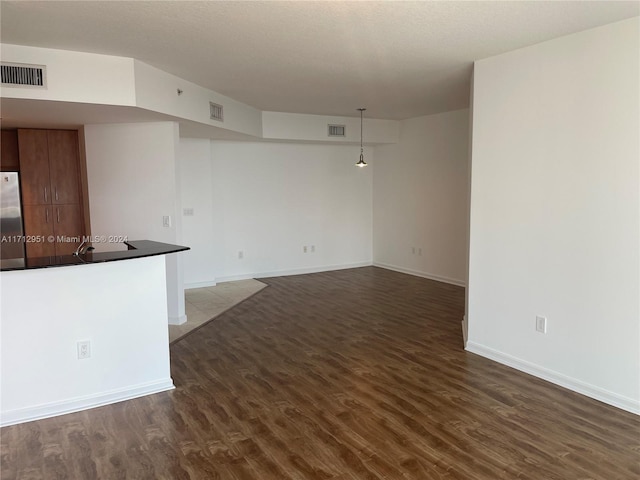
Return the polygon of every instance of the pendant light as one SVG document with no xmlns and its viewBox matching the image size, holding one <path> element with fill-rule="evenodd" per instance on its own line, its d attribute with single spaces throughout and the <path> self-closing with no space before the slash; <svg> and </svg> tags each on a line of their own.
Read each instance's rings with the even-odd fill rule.
<svg viewBox="0 0 640 480">
<path fill-rule="evenodd" d="M 360 155 L 359 160 L 355 165 L 359 167 L 363 167 L 367 166 L 367 164 L 364 160 L 363 149 L 363 112 L 367 109 L 365 108 L 357 108 L 360 112 L 361 122 L 361 151 Z"/>
</svg>

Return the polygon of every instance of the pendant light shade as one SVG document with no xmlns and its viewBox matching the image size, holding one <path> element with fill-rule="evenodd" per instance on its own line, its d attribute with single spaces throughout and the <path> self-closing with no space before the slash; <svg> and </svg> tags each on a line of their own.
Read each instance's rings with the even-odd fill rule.
<svg viewBox="0 0 640 480">
<path fill-rule="evenodd" d="M 355 165 L 359 167 L 363 167 L 367 166 L 367 164 L 364 159 L 363 148 L 363 112 L 367 109 L 365 108 L 357 108 L 360 112 L 361 120 L 361 150 L 359 160 Z"/>
</svg>

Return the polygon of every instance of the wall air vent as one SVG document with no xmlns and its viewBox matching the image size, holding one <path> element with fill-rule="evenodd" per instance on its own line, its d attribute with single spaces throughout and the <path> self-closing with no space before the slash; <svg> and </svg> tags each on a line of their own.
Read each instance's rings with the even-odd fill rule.
<svg viewBox="0 0 640 480">
<path fill-rule="evenodd" d="M 2 85 L 13 86 L 26 86 L 42 88 L 46 88 L 46 67 L 42 65 L 33 65 L 3 62 L 0 64 L 1 76 L 1 81 Z"/>
<path fill-rule="evenodd" d="M 346 135 L 346 127 L 345 125 L 341 125 L 329 124 L 328 127 L 328 136 L 331 137 L 345 137 Z"/>
<path fill-rule="evenodd" d="M 210 119 L 220 121 L 224 121 L 223 111 L 223 107 L 222 105 L 211 102 L 209 102 L 210 110 Z"/>
</svg>

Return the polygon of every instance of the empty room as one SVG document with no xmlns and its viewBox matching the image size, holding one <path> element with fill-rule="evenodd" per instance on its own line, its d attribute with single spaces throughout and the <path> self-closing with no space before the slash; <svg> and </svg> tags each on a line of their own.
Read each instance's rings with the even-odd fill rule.
<svg viewBox="0 0 640 480">
<path fill-rule="evenodd" d="M 0 1 L 1 72 L 0 479 L 450 480 L 628 480 L 640 478 L 640 1 L 4 1 Z"/>
</svg>

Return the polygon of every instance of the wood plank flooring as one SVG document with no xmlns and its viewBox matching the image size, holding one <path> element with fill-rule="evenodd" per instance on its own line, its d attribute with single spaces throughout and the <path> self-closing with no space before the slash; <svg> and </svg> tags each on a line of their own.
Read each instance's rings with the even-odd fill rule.
<svg viewBox="0 0 640 480">
<path fill-rule="evenodd" d="M 460 327 L 464 302 L 464 289 L 375 267 L 262 280 L 270 286 L 171 346 L 172 372 L 176 390 L 91 410 L 1 429 L 1 479 L 132 479 L 319 480 L 440 479 L 619 480 L 640 478 L 640 418 L 463 351 Z"/>
</svg>

